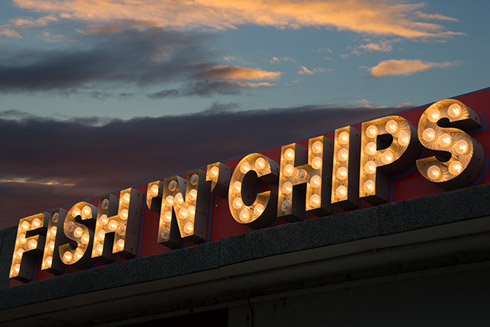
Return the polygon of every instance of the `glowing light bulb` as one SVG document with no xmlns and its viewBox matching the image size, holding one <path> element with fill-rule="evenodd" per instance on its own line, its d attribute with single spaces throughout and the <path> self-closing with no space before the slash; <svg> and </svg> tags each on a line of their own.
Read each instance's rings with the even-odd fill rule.
<svg viewBox="0 0 490 327">
<path fill-rule="evenodd" d="M 233 200 L 232 204 L 235 209 L 241 209 L 243 207 L 243 203 L 241 199 L 237 197 L 234 199 Z"/>
<path fill-rule="evenodd" d="M 29 249 L 34 249 L 36 248 L 38 243 L 37 240 L 33 239 L 30 239 L 28 243 Z"/>
<path fill-rule="evenodd" d="M 130 201 L 130 194 L 131 193 L 127 192 L 122 196 L 124 202 L 127 203 Z"/>
<path fill-rule="evenodd" d="M 454 145 L 455 151 L 457 154 L 462 155 L 466 154 L 467 153 L 469 149 L 468 142 L 467 142 L 464 140 L 458 140 Z"/>
<path fill-rule="evenodd" d="M 375 182 L 372 180 L 368 180 L 364 183 L 363 187 L 364 191 L 369 195 L 369 194 L 373 194 L 375 189 Z"/>
<path fill-rule="evenodd" d="M 368 155 L 375 155 L 377 150 L 377 146 L 376 143 L 372 142 L 370 142 L 366 145 L 365 150 Z"/>
<path fill-rule="evenodd" d="M 39 218 L 35 218 L 32 222 L 32 224 L 33 228 L 37 228 L 41 226 L 41 220 Z"/>
<path fill-rule="evenodd" d="M 428 112 L 427 117 L 429 121 L 435 123 L 440 119 L 441 115 L 440 111 L 438 109 L 434 108 Z"/>
<path fill-rule="evenodd" d="M 191 185 L 195 186 L 197 185 L 199 181 L 199 177 L 198 174 L 193 174 L 190 179 L 190 181 Z"/>
<path fill-rule="evenodd" d="M 233 184 L 233 190 L 236 192 L 240 192 L 241 190 L 241 182 L 237 181 L 236 180 Z"/>
<path fill-rule="evenodd" d="M 339 144 L 344 145 L 346 145 L 349 141 L 349 134 L 346 132 L 341 132 L 338 137 L 338 140 Z"/>
<path fill-rule="evenodd" d="M 461 162 L 457 161 L 454 161 L 449 164 L 448 169 L 451 174 L 456 176 L 460 174 L 463 170 L 463 166 Z"/>
<path fill-rule="evenodd" d="M 187 234 L 192 234 L 194 230 L 194 226 L 193 223 L 189 222 L 187 222 L 184 226 L 184 232 Z"/>
<path fill-rule="evenodd" d="M 312 146 L 312 152 L 315 153 L 319 154 L 320 153 L 323 151 L 323 143 L 319 141 L 315 141 Z"/>
<path fill-rule="evenodd" d="M 283 171 L 284 175 L 288 177 L 293 175 L 294 171 L 294 167 L 290 164 L 288 164 L 284 167 Z"/>
<path fill-rule="evenodd" d="M 285 193 L 290 193 L 292 192 L 293 186 L 291 182 L 285 182 L 282 186 L 282 191 Z"/>
<path fill-rule="evenodd" d="M 365 165 L 364 166 L 364 171 L 368 174 L 374 174 L 376 170 L 376 165 L 374 161 L 367 161 Z"/>
<path fill-rule="evenodd" d="M 57 223 L 59 219 L 59 212 L 58 214 L 57 212 L 53 214 L 51 218 L 51 219 L 53 223 Z"/>
<path fill-rule="evenodd" d="M 178 203 L 182 204 L 184 201 L 182 193 L 178 193 L 177 195 L 176 193 L 175 199 Z"/>
<path fill-rule="evenodd" d="M 108 226 L 110 231 L 115 231 L 118 226 L 118 224 L 116 220 L 112 220 L 110 221 Z"/>
<path fill-rule="evenodd" d="M 291 148 L 287 149 L 284 153 L 284 158 L 289 161 L 293 160 L 295 157 L 295 150 Z"/>
<path fill-rule="evenodd" d="M 255 216 L 259 216 L 263 213 L 265 209 L 264 205 L 263 205 L 259 203 L 260 204 L 255 205 L 254 210 L 254 214 Z"/>
<path fill-rule="evenodd" d="M 166 203 L 168 206 L 172 206 L 174 203 L 174 197 L 172 195 L 168 195 L 166 198 Z"/>
<path fill-rule="evenodd" d="M 189 214 L 191 218 L 195 216 L 195 207 L 193 206 L 189 206 L 188 209 Z"/>
<path fill-rule="evenodd" d="M 240 220 L 244 222 L 248 222 L 249 221 L 251 217 L 249 209 L 245 208 L 241 210 L 239 216 Z"/>
<path fill-rule="evenodd" d="M 166 211 L 163 216 L 164 219 L 167 223 L 171 221 L 172 217 L 172 212 L 170 211 Z"/>
<path fill-rule="evenodd" d="M 281 203 L 281 210 L 284 212 L 288 212 L 291 208 L 291 202 L 288 200 L 286 200 Z"/>
<path fill-rule="evenodd" d="M 76 227 L 73 233 L 74 236 L 78 238 L 82 236 L 83 233 L 83 229 L 80 227 Z"/>
<path fill-rule="evenodd" d="M 16 274 L 18 274 L 20 270 L 20 264 L 15 264 L 14 267 L 14 269 L 13 269 Z"/>
<path fill-rule="evenodd" d="M 83 255 L 85 253 L 81 250 L 77 249 L 75 252 L 74 258 L 75 257 L 78 261 Z"/>
<path fill-rule="evenodd" d="M 437 140 L 438 145 L 439 145 L 442 147 L 447 147 L 451 145 L 452 141 L 452 137 L 447 133 L 444 133 L 440 135 Z"/>
<path fill-rule="evenodd" d="M 321 197 L 319 195 L 315 194 L 312 194 L 309 201 L 311 207 L 315 208 L 320 206 L 321 201 Z"/>
<path fill-rule="evenodd" d="M 101 203 L 101 205 L 102 209 L 107 210 L 109 207 L 109 203 L 110 203 L 109 199 L 105 198 L 107 199 L 104 199 Z M 158 185 L 157 187 L 157 194 L 158 192 Z"/>
<path fill-rule="evenodd" d="M 45 262 L 46 266 L 51 267 L 53 258 L 52 256 L 48 256 L 47 258 L 46 256 Z"/>
<path fill-rule="evenodd" d="M 428 128 L 423 131 L 422 137 L 425 141 L 430 142 L 434 141 L 436 137 L 436 135 L 435 131 L 431 128 Z"/>
<path fill-rule="evenodd" d="M 21 243 L 25 243 L 26 241 L 26 235 L 23 233 L 19 235 L 19 240 Z"/>
<path fill-rule="evenodd" d="M 99 230 L 98 235 L 100 239 L 101 237 L 101 239 L 105 237 L 106 231 L 102 229 L 103 230 Z"/>
<path fill-rule="evenodd" d="M 117 248 L 120 250 L 123 250 L 125 245 L 125 240 L 123 239 L 119 239 L 116 244 L 117 244 Z"/>
<path fill-rule="evenodd" d="M 73 217 L 76 217 L 81 215 L 81 211 L 80 208 L 76 207 L 73 207 L 72 209 L 72 213 Z"/>
<path fill-rule="evenodd" d="M 366 129 L 365 133 L 369 138 L 373 138 L 377 135 L 378 131 L 377 127 L 375 125 L 371 125 Z"/>
<path fill-rule="evenodd" d="M 30 227 L 30 223 L 27 221 L 23 221 L 21 224 L 21 228 L 24 230 L 26 230 Z"/>
<path fill-rule="evenodd" d="M 122 209 L 120 213 L 120 218 L 123 220 L 127 220 L 128 218 L 128 209 Z"/>
<path fill-rule="evenodd" d="M 191 191 L 190 189 L 189 195 L 192 200 L 196 200 L 197 196 L 197 191 L 196 189 L 192 189 Z"/>
<path fill-rule="evenodd" d="M 159 192 L 159 188 L 158 184 L 155 184 L 151 186 L 150 191 L 153 196 L 156 196 Z"/>
<path fill-rule="evenodd" d="M 462 114 L 462 110 L 461 106 L 457 103 L 452 103 L 448 108 L 448 115 L 452 118 L 457 118 Z"/>
<path fill-rule="evenodd" d="M 341 185 L 342 186 L 338 186 L 336 190 L 336 197 L 339 199 L 345 199 L 347 195 L 347 188 L 345 186 Z"/>
<path fill-rule="evenodd" d="M 314 175 L 310 180 L 310 185 L 315 188 L 320 187 L 321 185 L 321 181 L 322 183 L 321 177 L 318 175 Z"/>
<path fill-rule="evenodd" d="M 70 251 L 66 251 L 63 255 L 63 257 L 64 261 L 69 263 L 73 259 L 73 255 Z"/>
<path fill-rule="evenodd" d="M 82 210 L 82 216 L 85 217 L 89 217 L 91 215 L 92 211 L 90 206 L 84 206 Z"/>
<path fill-rule="evenodd" d="M 393 162 L 394 158 L 394 156 L 392 152 L 388 150 L 385 150 L 381 158 L 382 162 L 386 164 Z"/>
<path fill-rule="evenodd" d="M 303 180 L 307 178 L 308 176 L 308 175 L 305 169 L 299 169 L 297 172 L 297 177 L 299 180 Z"/>
<path fill-rule="evenodd" d="M 50 231 L 50 233 L 54 235 L 54 233 L 55 235 L 57 231 L 57 227 L 56 226 L 52 226 L 49 231 Z"/>
<path fill-rule="evenodd" d="M 102 225 L 106 225 L 108 222 L 108 216 L 105 214 L 104 214 L 100 216 L 100 221 Z"/>
<path fill-rule="evenodd" d="M 316 157 L 312 159 L 311 166 L 315 169 L 320 169 L 322 166 L 322 159 L 320 157 Z"/>
<path fill-rule="evenodd" d="M 260 158 L 256 158 L 258 159 L 256 160 L 254 165 L 257 170 L 261 170 L 265 168 L 267 163 L 265 159 L 261 157 L 258 157 Z"/>
<path fill-rule="evenodd" d="M 217 166 L 213 166 L 210 170 L 210 176 L 214 179 L 218 177 L 219 175 L 219 168 Z"/>
<path fill-rule="evenodd" d="M 336 176 L 338 179 L 343 180 L 347 179 L 348 175 L 348 170 L 344 167 L 339 167 L 341 168 L 337 169 Z"/>
<path fill-rule="evenodd" d="M 24 253 L 24 249 L 20 248 L 19 248 L 16 253 L 16 255 L 20 257 Z"/>
<path fill-rule="evenodd" d="M 399 137 L 398 138 L 398 143 L 402 146 L 408 146 L 410 142 L 410 134 L 406 133 L 400 133 Z"/>
<path fill-rule="evenodd" d="M 97 244 L 96 249 L 97 254 L 100 255 L 102 254 L 103 250 L 103 244 L 99 243 L 101 244 Z"/>
<path fill-rule="evenodd" d="M 184 219 L 188 217 L 188 210 L 185 208 L 181 208 L 179 211 L 179 215 L 181 219 Z"/>
<path fill-rule="evenodd" d="M 240 168 L 240 171 L 244 174 L 245 174 L 251 169 L 251 165 L 247 162 L 246 162 L 242 163 L 242 164 Z"/>
<path fill-rule="evenodd" d="M 427 170 L 427 174 L 430 179 L 435 180 L 439 179 L 441 177 L 442 173 L 439 167 L 435 165 L 431 165 Z"/>
<path fill-rule="evenodd" d="M 55 244 L 55 242 L 54 241 L 50 241 L 48 244 L 48 246 L 50 250 L 54 250 Z"/>
<path fill-rule="evenodd" d="M 117 230 L 117 233 L 120 235 L 125 235 L 126 231 L 126 225 L 120 225 Z"/>
<path fill-rule="evenodd" d="M 349 151 L 348 150 L 344 148 L 344 149 L 339 150 L 338 155 L 338 159 L 343 162 L 348 160 L 349 155 Z"/>
<path fill-rule="evenodd" d="M 175 180 L 171 180 L 168 184 L 168 190 L 172 192 L 176 190 L 177 188 L 177 182 Z"/>
<path fill-rule="evenodd" d="M 89 243 L 90 239 L 90 234 L 88 233 L 84 233 L 81 238 L 81 242 L 85 244 Z"/>
<path fill-rule="evenodd" d="M 390 120 L 386 123 L 385 127 L 386 131 L 392 134 L 396 132 L 397 131 L 399 127 L 397 122 L 394 120 Z"/>
</svg>

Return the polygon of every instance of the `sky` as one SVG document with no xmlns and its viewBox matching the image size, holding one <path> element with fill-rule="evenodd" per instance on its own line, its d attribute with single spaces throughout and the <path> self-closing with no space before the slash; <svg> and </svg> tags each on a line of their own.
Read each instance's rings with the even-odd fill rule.
<svg viewBox="0 0 490 327">
<path fill-rule="evenodd" d="M 22 217 L 253 151 L 317 134 L 338 127 L 488 87 L 489 66 L 487 62 L 490 2 L 483 0 L 463 1 L 331 0 L 252 0 L 244 1 L 208 0 L 13 0 L 0 2 L 0 228 L 13 225 Z"/>
</svg>

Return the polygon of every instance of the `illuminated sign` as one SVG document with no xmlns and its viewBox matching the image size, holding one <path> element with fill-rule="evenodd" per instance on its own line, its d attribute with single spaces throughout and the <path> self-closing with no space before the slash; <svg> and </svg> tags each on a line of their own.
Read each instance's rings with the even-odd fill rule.
<svg viewBox="0 0 490 327">
<path fill-rule="evenodd" d="M 417 128 L 407 118 L 397 115 L 380 118 L 362 123 L 359 130 L 350 125 L 333 131 L 333 140 L 325 135 L 310 138 L 302 145 L 298 142 L 281 146 L 266 153 L 252 153 L 232 162 L 209 164 L 205 171 L 200 169 L 148 183 L 143 190 L 134 188 L 123 189 L 118 195 L 105 195 L 92 202 L 80 202 L 66 209 L 61 208 L 20 219 L 11 263 L 10 278 L 22 281 L 31 281 L 38 262 L 40 271 L 52 274 L 64 274 L 68 266 L 83 269 L 105 262 L 138 256 L 142 239 L 141 230 L 146 225 L 150 226 L 151 240 L 145 238 L 145 242 L 159 243 L 166 248 L 180 248 L 184 240 L 196 244 L 209 240 L 210 225 L 216 210 L 222 209 L 225 202 L 228 221 L 254 229 L 268 227 L 279 219 L 289 222 L 304 220 L 306 215 L 323 216 L 333 214 L 337 210 L 357 209 L 366 202 L 375 205 L 389 201 L 392 176 L 405 172 L 415 165 L 426 183 L 452 189 L 471 185 L 481 173 L 485 164 L 485 151 L 479 142 L 466 132 L 482 127 L 480 116 L 458 100 L 448 99 L 434 103 L 420 114 Z M 215 197 L 221 199 L 219 209 Z M 141 221 L 144 214 L 150 221 Z"/>
</svg>

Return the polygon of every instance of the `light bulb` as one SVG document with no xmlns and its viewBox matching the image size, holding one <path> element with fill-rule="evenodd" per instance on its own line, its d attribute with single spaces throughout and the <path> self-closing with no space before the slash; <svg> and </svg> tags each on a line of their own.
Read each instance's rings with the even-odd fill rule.
<svg viewBox="0 0 490 327">
<path fill-rule="evenodd" d="M 375 182 L 372 180 L 368 180 L 364 183 L 363 187 L 364 191 L 369 195 L 374 193 L 375 187 Z"/>
<path fill-rule="evenodd" d="M 251 168 L 250 164 L 248 162 L 244 162 L 244 164 L 243 162 L 240 168 L 240 171 L 244 174 L 246 174 Z"/>
<path fill-rule="evenodd" d="M 166 211 L 163 216 L 163 217 L 166 222 L 170 222 L 172 218 L 172 212 L 170 211 Z"/>
<path fill-rule="evenodd" d="M 291 208 L 291 202 L 288 200 L 286 200 L 281 203 L 281 210 L 284 212 L 288 212 Z"/>
<path fill-rule="evenodd" d="M 45 262 L 46 266 L 51 267 L 53 258 L 52 256 L 48 256 L 47 258 L 46 256 Z"/>
<path fill-rule="evenodd" d="M 19 235 L 19 240 L 21 243 L 25 243 L 26 241 L 26 235 L 23 233 Z"/>
<path fill-rule="evenodd" d="M 128 218 L 128 209 L 122 209 L 120 213 L 120 218 L 123 220 L 127 220 Z"/>
<path fill-rule="evenodd" d="M 345 132 L 341 132 L 338 137 L 338 140 L 339 144 L 346 145 L 349 141 L 349 133 Z"/>
<path fill-rule="evenodd" d="M 55 235 L 57 231 L 57 227 L 56 226 L 52 226 L 49 231 L 50 231 L 50 233 L 54 235 L 54 233 Z"/>
<path fill-rule="evenodd" d="M 180 204 L 184 202 L 183 196 L 182 193 L 178 193 L 179 194 L 176 194 L 175 199 L 179 204 L 180 202 Z"/>
<path fill-rule="evenodd" d="M 398 123 L 394 120 L 390 120 L 386 123 L 385 127 L 386 131 L 390 133 L 390 134 L 394 134 L 398 129 L 399 128 Z"/>
<path fill-rule="evenodd" d="M 311 166 L 315 169 L 320 169 L 322 166 L 322 159 L 320 157 L 316 157 L 312 159 Z"/>
<path fill-rule="evenodd" d="M 59 213 L 57 212 L 53 214 L 51 218 L 51 219 L 53 223 L 57 223 L 59 219 Z"/>
<path fill-rule="evenodd" d="M 110 231 L 115 231 L 118 226 L 118 224 L 116 220 L 112 220 L 110 221 L 108 226 Z"/>
<path fill-rule="evenodd" d="M 375 125 L 371 125 L 366 129 L 365 134 L 366 132 L 366 136 L 370 137 L 368 138 L 373 138 L 377 135 L 378 131 L 377 127 Z"/>
<path fill-rule="evenodd" d="M 106 225 L 108 222 L 108 216 L 105 214 L 104 214 L 100 216 L 100 221 L 102 225 Z"/>
<path fill-rule="evenodd" d="M 193 206 L 189 206 L 188 209 L 189 214 L 191 218 L 195 216 L 195 207 Z"/>
<path fill-rule="evenodd" d="M 198 174 L 194 174 L 190 177 L 190 181 L 191 185 L 195 186 L 197 185 L 199 181 L 199 177 Z M 218 172 L 219 174 L 219 171 Z"/>
<path fill-rule="evenodd" d="M 381 158 L 381 159 L 384 164 L 388 164 L 394 161 L 394 156 L 392 152 L 388 150 L 385 150 L 383 154 Z"/>
<path fill-rule="evenodd" d="M 73 217 L 76 217 L 81 215 L 81 210 L 77 207 L 73 207 L 72 209 L 72 213 Z"/>
<path fill-rule="evenodd" d="M 20 269 L 20 263 L 19 265 L 18 263 L 14 265 L 14 271 L 15 273 L 19 273 Z"/>
<path fill-rule="evenodd" d="M 318 154 L 322 152 L 323 148 L 323 143 L 319 141 L 315 141 L 312 146 L 312 151 L 313 153 L 317 153 Z"/>
<path fill-rule="evenodd" d="M 117 233 L 120 235 L 125 235 L 126 231 L 126 225 L 122 224 L 124 225 L 120 225 L 117 230 Z"/>
<path fill-rule="evenodd" d="M 236 192 L 240 192 L 241 190 L 241 182 L 237 181 L 236 180 L 233 184 L 233 190 Z"/>
<path fill-rule="evenodd" d="M 315 194 L 312 194 L 309 201 L 311 207 L 315 208 L 319 206 L 321 202 L 321 199 L 319 195 Z"/>
<path fill-rule="evenodd" d="M 291 148 L 287 149 L 284 153 L 284 158 L 289 161 L 293 160 L 295 156 L 295 150 Z"/>
<path fill-rule="evenodd" d="M 305 169 L 299 169 L 297 172 L 297 177 L 299 180 L 303 180 L 307 178 L 308 176 L 308 175 Z"/>
<path fill-rule="evenodd" d="M 440 168 L 434 164 L 427 169 L 427 174 L 430 179 L 435 180 L 439 179 L 440 178 L 442 174 Z"/>
<path fill-rule="evenodd" d="M 464 140 L 457 140 L 454 145 L 455 151 L 457 154 L 462 155 L 466 154 L 467 153 L 469 148 L 468 144 L 469 143 Z"/>
<path fill-rule="evenodd" d="M 344 149 L 339 150 L 338 155 L 338 159 L 341 161 L 347 161 L 347 160 L 349 156 L 349 151 L 347 149 L 343 148 Z"/>
<path fill-rule="evenodd" d="M 312 187 L 316 188 L 321 186 L 321 181 L 322 183 L 321 177 L 319 175 L 315 175 L 310 179 L 310 183 Z"/>
<path fill-rule="evenodd" d="M 41 220 L 39 218 L 35 218 L 32 222 L 32 224 L 33 228 L 37 228 L 41 226 Z"/>
<path fill-rule="evenodd" d="M 234 199 L 233 200 L 232 204 L 235 209 L 241 209 L 243 207 L 243 203 L 241 199 L 242 198 L 237 197 Z"/>
<path fill-rule="evenodd" d="M 347 188 L 345 186 L 341 185 L 337 187 L 336 192 L 336 197 L 339 199 L 345 199 L 347 194 Z"/>
<path fill-rule="evenodd" d="M 435 123 L 440 119 L 441 115 L 440 111 L 438 109 L 434 108 L 428 112 L 427 117 L 429 121 Z"/>
<path fill-rule="evenodd" d="M 169 230 L 166 226 L 161 232 L 161 238 L 166 239 L 168 238 L 169 234 Z"/>
<path fill-rule="evenodd" d="M 123 239 L 119 239 L 116 244 L 117 244 L 117 248 L 120 250 L 123 250 L 125 245 L 125 240 Z"/>
<path fill-rule="evenodd" d="M 101 203 L 101 205 L 102 209 L 107 210 L 109 207 L 109 201 L 110 203 L 109 199 L 105 198 L 107 199 L 104 199 Z M 158 193 L 158 185 L 154 185 L 157 189 L 156 193 Z M 153 190 L 153 187 L 152 188 Z"/>
<path fill-rule="evenodd" d="M 259 203 L 256 206 L 255 204 L 254 210 L 254 214 L 255 216 L 259 216 L 263 213 L 265 209 L 264 205 L 263 205 Z"/>
<path fill-rule="evenodd" d="M 78 249 L 75 252 L 75 253 L 74 257 L 78 260 L 83 256 L 84 252 L 82 250 Z"/>
<path fill-rule="evenodd" d="M 377 150 L 377 146 L 376 143 L 372 142 L 370 142 L 366 145 L 365 150 L 368 155 L 375 155 Z"/>
<path fill-rule="evenodd" d="M 179 217 L 182 219 L 184 219 L 188 217 L 188 212 L 186 208 L 181 208 L 179 211 Z"/>
<path fill-rule="evenodd" d="M 365 173 L 370 174 L 374 174 L 376 170 L 376 165 L 374 161 L 367 161 L 365 165 L 364 164 L 364 169 Z"/>
<path fill-rule="evenodd" d="M 343 180 L 347 179 L 348 175 L 348 170 L 344 167 L 339 167 L 341 168 L 337 169 L 336 176 L 338 179 Z"/>
<path fill-rule="evenodd" d="M 70 232 L 71 232 L 75 229 L 76 225 L 72 222 L 70 222 L 66 225 L 66 229 Z"/>
<path fill-rule="evenodd" d="M 250 212 L 248 208 L 245 208 L 240 211 L 239 217 L 242 222 L 247 222 L 249 221 L 251 217 L 250 216 Z"/>
<path fill-rule="evenodd" d="M 452 141 L 452 137 L 447 133 L 444 133 L 440 135 L 437 140 L 438 145 L 439 145 L 442 147 L 447 147 L 451 145 Z"/>
<path fill-rule="evenodd" d="M 99 244 L 97 244 L 96 249 L 97 254 L 101 255 L 103 251 L 103 244 L 101 243 Z"/>
<path fill-rule="evenodd" d="M 293 175 L 294 171 L 294 167 L 290 164 L 288 164 L 284 167 L 283 171 L 284 175 L 288 177 Z"/>
<path fill-rule="evenodd" d="M 70 251 L 66 251 L 63 256 L 64 261 L 69 263 L 69 261 L 70 263 L 73 257 L 73 255 Z"/>
<path fill-rule="evenodd" d="M 159 188 L 158 184 L 155 184 L 151 186 L 150 191 L 153 196 L 156 196 L 159 192 Z"/>
<path fill-rule="evenodd" d="M 29 249 L 34 249 L 36 248 L 38 243 L 37 240 L 33 239 L 30 239 L 28 243 Z"/>
<path fill-rule="evenodd" d="M 122 197 L 124 202 L 127 203 L 130 201 L 130 194 L 131 193 L 128 192 L 124 193 Z"/>
<path fill-rule="evenodd" d="M 171 180 L 168 184 L 168 190 L 172 192 L 176 190 L 177 188 L 177 182 L 175 180 Z"/>
<path fill-rule="evenodd" d="M 172 206 L 174 203 L 174 197 L 172 195 L 168 195 L 166 198 L 166 203 L 168 206 Z"/>
<path fill-rule="evenodd" d="M 194 226 L 193 223 L 189 222 L 187 222 L 184 226 L 184 232 L 187 234 L 192 234 L 194 230 Z"/>
<path fill-rule="evenodd" d="M 192 200 L 196 200 L 197 196 L 197 190 L 195 189 L 193 189 L 189 191 L 189 195 Z"/>
<path fill-rule="evenodd" d="M 261 157 L 258 157 L 260 158 L 256 158 L 258 159 L 256 160 L 254 165 L 257 170 L 261 170 L 265 168 L 267 163 L 265 159 Z"/>
<path fill-rule="evenodd" d="M 83 229 L 80 227 L 76 227 L 73 233 L 74 236 L 78 238 L 82 236 L 83 233 Z"/>
<path fill-rule="evenodd" d="M 50 250 L 54 250 L 55 244 L 55 242 L 54 241 L 50 241 L 48 244 L 48 246 Z"/>
<path fill-rule="evenodd" d="M 282 191 L 285 193 L 290 193 L 292 192 L 293 186 L 291 182 L 285 182 L 282 186 Z"/>
<path fill-rule="evenodd" d="M 398 143 L 402 146 L 408 146 L 410 142 L 410 134 L 406 133 L 400 133 L 399 137 L 398 138 Z"/>
<path fill-rule="evenodd" d="M 219 168 L 217 166 L 213 166 L 210 170 L 210 176 L 214 179 L 218 177 L 219 175 Z"/>
<path fill-rule="evenodd" d="M 449 164 L 448 169 L 451 174 L 455 176 L 459 175 L 463 170 L 463 166 L 461 162 L 459 161 L 454 161 Z"/>
<path fill-rule="evenodd" d="M 89 243 L 90 239 L 90 235 L 89 233 L 85 233 L 83 234 L 81 239 L 82 243 L 86 244 Z"/>
<path fill-rule="evenodd" d="M 84 206 L 82 210 L 82 216 L 86 218 L 87 217 L 89 217 L 91 215 L 92 211 L 90 206 Z"/>
<path fill-rule="evenodd" d="M 462 111 L 462 110 L 461 106 L 457 103 L 452 103 L 448 108 L 448 115 L 452 118 L 457 118 L 461 115 Z"/>
<path fill-rule="evenodd" d="M 100 239 L 101 239 L 105 237 L 106 231 L 102 229 L 100 231 L 99 229 L 98 236 Z"/>
<path fill-rule="evenodd" d="M 26 230 L 30 227 L 30 223 L 27 221 L 23 221 L 21 224 L 21 228 L 24 230 Z"/>
<path fill-rule="evenodd" d="M 422 138 L 427 142 L 431 142 L 435 140 L 436 136 L 436 135 L 435 131 L 431 128 L 428 128 L 423 131 Z"/>
<path fill-rule="evenodd" d="M 16 255 L 20 257 L 24 253 L 24 249 L 20 248 L 19 248 L 16 253 Z"/>
</svg>

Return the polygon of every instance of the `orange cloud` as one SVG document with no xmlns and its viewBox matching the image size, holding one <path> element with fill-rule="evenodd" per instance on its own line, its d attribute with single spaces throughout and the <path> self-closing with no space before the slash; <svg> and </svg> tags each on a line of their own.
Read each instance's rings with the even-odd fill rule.
<svg viewBox="0 0 490 327">
<path fill-rule="evenodd" d="M 419 17 L 423 19 L 433 19 L 451 21 L 458 21 L 458 19 L 451 17 L 446 16 L 439 14 L 428 14 L 417 11 L 415 14 Z"/>
<path fill-rule="evenodd" d="M 362 45 L 359 46 L 360 49 L 366 50 L 371 52 L 375 51 L 390 52 L 394 49 L 393 48 L 390 41 L 379 41 L 381 42 L 374 43 L 370 43 Z"/>
<path fill-rule="evenodd" d="M 220 79 L 243 80 L 273 80 L 277 79 L 281 76 L 281 72 L 270 72 L 266 71 L 256 68 L 252 68 L 237 66 L 217 65 L 213 67 L 197 74 L 196 73 L 196 77 L 204 79 Z M 247 85 L 249 87 L 253 86 Z"/>
<path fill-rule="evenodd" d="M 436 68 L 441 68 L 454 66 L 457 62 L 445 62 L 441 63 L 431 62 L 419 60 L 407 60 L 404 59 L 400 60 L 388 60 L 380 62 L 379 64 L 369 69 L 371 76 L 378 78 L 379 77 L 401 75 L 409 75 L 413 74 L 417 72 L 425 71 Z"/>
<path fill-rule="evenodd" d="M 58 21 L 58 17 L 51 15 L 47 16 L 41 17 L 35 20 L 23 18 L 19 18 L 12 20 L 11 21 L 12 24 L 17 27 L 35 27 L 46 26 L 50 23 L 48 22 L 53 22 Z"/>
<path fill-rule="evenodd" d="M 14 30 L 6 28 L 2 29 L 0 29 L 0 36 L 3 36 L 7 38 L 22 38 L 22 37 L 19 33 Z"/>
<path fill-rule="evenodd" d="M 274 26 L 280 28 L 298 28 L 310 26 L 335 27 L 339 30 L 348 30 L 360 33 L 379 35 L 393 35 L 411 38 L 445 37 L 461 33 L 446 31 L 442 25 L 417 22 L 414 17 L 428 19 L 431 14 L 417 14 L 419 9 L 425 6 L 425 3 L 404 4 L 396 1 L 354 0 L 256 0 L 240 1 L 218 0 L 190 0 L 186 1 L 174 0 L 118 0 L 13 0 L 14 4 L 23 8 L 46 13 L 56 13 L 62 18 L 104 23 L 116 20 L 124 20 L 143 21 L 154 26 L 177 29 L 186 29 L 199 28 L 220 30 L 234 28 L 240 25 L 251 24 L 263 26 Z M 442 15 L 432 14 L 435 19 L 441 19 Z"/>
<path fill-rule="evenodd" d="M 327 71 L 326 69 L 320 68 L 315 68 L 311 70 L 306 67 L 302 65 L 302 66 L 297 67 L 299 68 L 298 74 L 301 75 L 313 75 L 317 73 L 322 73 Z"/>
</svg>

